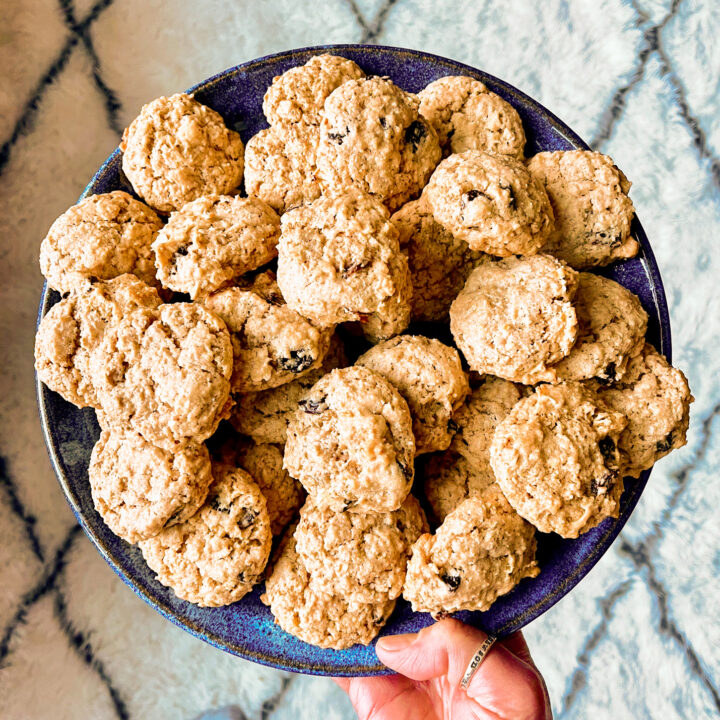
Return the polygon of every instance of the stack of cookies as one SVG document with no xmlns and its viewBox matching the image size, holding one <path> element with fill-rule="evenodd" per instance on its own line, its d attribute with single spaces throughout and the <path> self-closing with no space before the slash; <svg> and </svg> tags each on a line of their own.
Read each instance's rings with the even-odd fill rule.
<svg viewBox="0 0 720 720">
<path fill-rule="evenodd" d="M 437 616 L 461 610 L 484 610 L 523 580 L 537 575 L 536 531 L 574 538 L 620 512 L 624 476 L 636 477 L 685 440 L 691 396 L 685 377 L 645 341 L 648 317 L 636 295 L 593 270 L 636 254 L 628 181 L 607 156 L 588 151 L 542 152 L 525 160 L 523 124 L 513 107 L 471 77 L 444 77 L 414 95 L 338 56 L 321 55 L 275 78 L 262 103 L 269 126 L 244 144 L 215 112 L 184 93 L 147 104 L 122 136 L 123 169 L 136 195 L 118 191 L 88 197 L 59 217 L 42 243 L 40 263 L 49 285 L 63 295 L 42 320 L 34 349 L 39 378 L 71 403 L 95 408 L 102 431 L 90 462 L 89 479 L 95 507 L 113 533 L 138 546 L 158 579 L 182 598 L 205 607 L 232 604 L 265 579 L 264 599 L 283 630 L 320 647 L 343 648 L 373 640 L 403 595 L 417 610 Z"/>
</svg>

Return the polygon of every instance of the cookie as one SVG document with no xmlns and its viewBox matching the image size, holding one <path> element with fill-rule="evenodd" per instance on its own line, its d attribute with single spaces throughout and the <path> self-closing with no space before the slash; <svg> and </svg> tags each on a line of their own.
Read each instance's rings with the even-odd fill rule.
<svg viewBox="0 0 720 720">
<path fill-rule="evenodd" d="M 280 214 L 299 205 L 312 202 L 320 197 L 321 189 L 317 176 L 316 156 L 320 130 L 314 126 L 292 125 L 287 127 L 272 127 L 260 131 L 248 141 L 245 151 L 245 187 L 248 195 L 260 198 Z"/>
<path fill-rule="evenodd" d="M 401 595 L 410 548 L 420 535 L 428 530 L 424 514 L 415 498 L 409 495 L 398 510 L 388 513 L 334 512 L 325 508 L 318 508 L 311 500 L 306 503 L 300 513 L 300 519 L 294 534 L 297 552 L 314 581 L 338 595 L 356 602 L 384 603 Z"/>
<path fill-rule="evenodd" d="M 578 277 L 578 286 L 574 301 L 579 327 L 578 337 L 569 354 L 553 367 L 558 379 L 565 381 L 597 379 L 607 383 L 614 382 L 623 376 L 629 360 L 642 350 L 648 321 L 648 317 L 637 296 L 613 280 L 582 271 Z"/>
<path fill-rule="evenodd" d="M 153 243 L 157 266 L 157 275 L 163 286 L 175 291 L 189 294 L 193 299 L 216 290 L 229 282 L 267 263 L 275 257 L 280 231 L 280 219 L 273 209 L 261 200 L 250 197 L 246 198 L 218 195 L 209 195 L 194 200 L 172 215 Z"/>
<path fill-rule="evenodd" d="M 138 116 L 124 132 L 120 146 L 122 153 L 122 168 L 137 194 L 152 207 L 162 212 L 171 212 L 202 196 L 214 194 L 227 194 L 239 186 L 242 180 L 244 147 L 239 134 L 227 128 L 222 117 L 218 113 L 187 95 L 181 93 L 166 97 L 160 97 L 145 105 Z"/>
<path fill-rule="evenodd" d="M 162 529 L 185 521 L 191 517 L 205 501 L 212 478 L 210 458 L 205 445 L 192 443 L 172 452 L 155 447 L 134 432 L 113 432 L 103 431 L 93 450 L 88 471 L 93 501 L 96 509 L 113 533 L 131 543 L 150 538 L 158 534 Z"/>
<path fill-rule="evenodd" d="M 393 211 L 419 193 L 442 156 L 436 132 L 419 113 L 419 101 L 415 96 L 403 91 L 386 78 L 374 76 L 346 82 L 333 91 L 325 102 L 317 154 L 318 176 L 323 187 L 330 191 L 353 185 L 377 197 Z"/>
<path fill-rule="evenodd" d="M 125 274 L 107 281 L 91 282 L 87 280 L 76 286 L 70 294 L 52 307 L 42 319 L 35 340 L 35 368 L 41 381 L 68 401 L 80 407 L 100 407 L 90 375 L 90 357 L 99 347 L 107 329 L 135 310 L 143 308 L 157 308 L 161 303 L 157 291 L 133 275 Z"/>
<path fill-rule="evenodd" d="M 185 521 L 167 528 L 154 537 L 138 543 L 144 558 L 160 583 L 171 588 L 178 597 L 204 607 L 216 607 L 231 604 L 245 596 L 261 578 L 271 549 L 271 533 L 265 500 L 258 487 L 244 470 L 236 468 L 217 472 L 205 502 L 195 515 Z"/>
<path fill-rule="evenodd" d="M 381 376 L 363 367 L 351 367 L 332 371 L 319 380 L 303 400 L 288 426 L 284 462 L 289 473 L 300 481 L 318 506 L 341 512 L 348 509 L 359 512 L 390 512 L 398 509 L 408 494 L 413 481 L 415 448 L 410 411 L 406 402 L 395 388 Z"/>
<path fill-rule="evenodd" d="M 357 364 L 380 374 L 396 388 L 407 402 L 410 410 L 417 455 L 447 448 L 452 440 L 453 431 L 450 421 L 453 414 L 462 403 L 469 391 L 468 379 L 462 367 L 458 351 L 436 340 L 419 336 L 403 335 L 379 344 L 364 354 L 357 360 Z"/>
<path fill-rule="evenodd" d="M 270 124 L 284 126 L 294 124 L 319 125 L 326 98 L 338 87 L 349 80 L 363 78 L 365 74 L 355 62 L 335 55 L 323 54 L 315 56 L 303 65 L 292 68 L 274 78 L 263 99 L 263 111 Z"/>
<path fill-rule="evenodd" d="M 423 193 L 436 220 L 455 236 L 467 242 L 471 249 L 502 257 L 515 254 L 532 255 L 544 246 L 553 228 L 553 211 L 548 197 L 541 184 L 531 176 L 524 164 L 514 158 L 472 150 L 450 156 L 441 162 L 433 173 Z"/>
<path fill-rule="evenodd" d="M 490 464 L 489 450 L 496 427 L 509 413 L 522 396 L 517 386 L 510 382 L 496 377 L 486 376 L 478 387 L 474 388 L 454 415 L 453 420 L 457 430 L 452 440 L 451 448 L 464 457 L 475 471 L 492 482 L 494 478 Z"/>
<path fill-rule="evenodd" d="M 342 344 L 337 335 L 333 335 L 328 351 L 319 367 L 304 374 L 291 382 L 275 388 L 253 393 L 239 393 L 235 395 L 236 403 L 232 410 L 230 421 L 238 432 L 251 437 L 258 443 L 273 443 L 284 445 L 286 441 L 287 427 L 292 417 L 298 409 L 298 404 L 321 377 L 334 369 L 347 366 L 347 362 Z"/>
<path fill-rule="evenodd" d="M 430 123 L 437 132 L 444 155 L 472 150 L 476 150 L 523 159 L 525 136 L 521 119 L 514 107 L 491 91 L 481 82 L 465 76 L 446 76 L 427 85 L 418 95 L 420 102 L 420 112 Z"/>
<path fill-rule="evenodd" d="M 282 385 L 318 367 L 328 349 L 333 328 L 319 328 L 286 305 L 283 299 L 273 273 L 269 271 L 256 277 L 252 284 L 246 288 L 234 287 L 223 289 L 203 299 L 203 305 L 218 316 L 227 326 L 232 341 L 234 360 L 231 388 L 233 392 L 258 391 Z"/>
<path fill-rule="evenodd" d="M 396 255 L 391 257 L 388 264 L 388 268 L 395 285 L 395 290 L 394 294 L 382 300 L 375 311 L 360 321 L 361 328 L 365 337 L 373 343 L 379 343 L 389 339 L 404 331 L 408 327 L 411 316 L 411 307 L 413 290 L 411 277 L 406 256 L 400 252 Z"/>
<path fill-rule="evenodd" d="M 108 280 L 126 273 L 132 273 L 148 284 L 158 286 L 152 244 L 163 225 L 162 221 L 152 209 L 123 191 L 113 191 L 108 193 L 89 196 L 70 208 L 54 221 L 41 245 L 40 254 L 40 268 L 50 287 L 64 294 L 87 280 Z"/>
<path fill-rule="evenodd" d="M 191 441 L 201 442 L 214 433 L 220 421 L 229 411 L 230 379 L 233 365 L 232 346 L 228 331 L 221 319 L 194 303 L 163 304 L 155 310 L 141 310 L 133 313 L 107 331 L 99 348 L 91 357 L 90 374 L 107 423 L 114 430 L 130 428 L 142 435 L 148 442 L 167 450 L 174 450 Z"/>
<path fill-rule="evenodd" d="M 283 467 L 283 447 L 274 444 L 248 442 L 239 444 L 237 451 L 237 465 L 247 471 L 258 485 L 266 500 L 272 535 L 280 535 L 302 505 L 305 497 L 304 491 L 299 482 L 291 477 Z"/>
<path fill-rule="evenodd" d="M 407 282 L 405 259 L 400 253 L 397 230 L 391 222 L 388 211 L 379 200 L 354 188 L 347 188 L 335 196 L 323 197 L 309 205 L 302 206 L 285 213 L 281 220 L 281 234 L 278 250 L 278 283 L 289 307 L 321 326 L 327 327 L 343 322 L 365 320 L 385 303 L 392 308 L 392 299 Z"/>
<path fill-rule="evenodd" d="M 689 406 L 693 400 L 686 378 L 680 370 L 672 367 L 651 345 L 645 344 L 641 353 L 630 360 L 626 372 L 616 385 L 598 390 L 598 395 L 608 406 L 626 416 L 628 423 L 620 435 L 618 444 L 623 462 L 623 470 L 626 475 L 636 477 L 674 449 L 684 446 L 689 422 Z"/>
<path fill-rule="evenodd" d="M 614 411 L 602 401 L 578 383 L 560 385 L 542 385 L 530 396 L 519 401 L 497 428 L 490 449 L 491 466 L 500 488 L 517 512 L 543 532 L 554 532 L 566 538 L 574 538 L 591 529 L 608 517 L 618 517 L 623 484 L 618 439 L 627 422 L 623 415 Z"/>
<path fill-rule="evenodd" d="M 457 346 L 461 350 L 472 370 L 527 384 L 555 380 L 555 372 L 550 366 L 569 354 L 578 334 L 578 322 L 572 302 L 577 286 L 577 273 L 560 261 L 549 255 L 537 255 L 523 258 L 510 258 L 481 265 L 474 270 L 450 309 L 450 327 Z"/>
<path fill-rule="evenodd" d="M 402 206 L 391 218 L 399 233 L 400 247 L 407 256 L 412 286 L 411 319 L 418 321 L 446 321 L 451 303 L 462 289 L 471 271 L 488 256 L 481 252 L 470 250 L 466 242 L 454 236 L 435 220 L 425 200 L 421 197 Z"/>
<path fill-rule="evenodd" d="M 487 488 L 496 485 L 492 471 L 486 472 L 479 471 L 463 456 L 453 450 L 430 455 L 422 469 L 424 494 L 432 510 L 434 520 L 439 524 L 467 498 L 482 494 Z"/>
<path fill-rule="evenodd" d="M 357 644 L 368 645 L 378 634 L 395 607 L 395 600 L 368 603 L 334 593 L 311 575 L 296 550 L 294 537 L 289 536 L 270 576 L 266 579 L 265 594 L 260 598 L 269 606 L 277 624 L 284 630 L 307 643 L 324 648 L 345 649 Z"/>
<path fill-rule="evenodd" d="M 447 516 L 435 535 L 423 534 L 414 545 L 408 566 L 403 595 L 411 604 L 414 612 L 431 612 L 435 617 L 462 610 L 487 611 L 497 598 L 509 592 L 524 578 L 537 576 L 540 570 L 535 560 L 536 547 L 535 530 L 516 513 L 499 490 L 493 488 L 480 495 L 466 499 Z"/>
<path fill-rule="evenodd" d="M 562 259 L 576 269 L 585 269 L 596 266 L 604 266 L 616 260 L 636 256 L 640 244 L 630 235 L 634 209 L 632 202 L 627 195 L 631 184 L 608 156 L 596 152 L 577 150 L 538 153 L 528 161 L 528 169 L 535 179 L 543 185 L 550 198 L 555 217 L 555 226 L 543 250 Z"/>
</svg>

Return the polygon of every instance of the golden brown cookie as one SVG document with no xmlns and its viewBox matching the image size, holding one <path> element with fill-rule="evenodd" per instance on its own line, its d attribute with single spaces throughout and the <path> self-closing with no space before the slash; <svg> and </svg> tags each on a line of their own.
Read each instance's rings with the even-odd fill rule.
<svg viewBox="0 0 720 720">
<path fill-rule="evenodd" d="M 163 223 L 153 210 L 121 190 L 87 197 L 58 217 L 42 242 L 40 252 L 40 268 L 50 287 L 64 294 L 87 280 L 108 280 L 126 273 L 132 273 L 150 285 L 160 285 L 155 277 L 155 265 L 152 244 Z"/>
<path fill-rule="evenodd" d="M 280 219 L 270 206 L 258 199 L 218 195 L 209 195 L 194 200 L 172 215 L 153 243 L 159 279 L 164 287 L 188 294 L 194 299 L 218 289 L 227 283 L 267 263 L 276 256 L 280 229 Z"/>
<path fill-rule="evenodd" d="M 553 227 L 553 212 L 547 195 L 541 184 L 532 177 L 522 162 L 510 157 L 472 150 L 450 156 L 441 162 L 433 173 L 423 193 L 436 220 L 455 236 L 466 241 L 472 249 L 503 257 L 515 254 L 530 255 L 538 252 L 546 242 Z"/>
<path fill-rule="evenodd" d="M 596 152 L 577 150 L 538 153 L 528 161 L 528 170 L 544 187 L 550 198 L 555 217 L 555 227 L 543 250 L 562 259 L 576 269 L 604 266 L 616 260 L 636 256 L 640 245 L 629 234 L 634 211 L 633 204 L 627 195 L 631 184 L 608 156 Z"/>
<path fill-rule="evenodd" d="M 525 136 L 521 119 L 514 107 L 491 91 L 481 82 L 465 76 L 445 76 L 427 85 L 418 95 L 420 102 L 420 112 L 432 125 L 436 131 L 445 155 L 471 150 L 478 150 L 523 159 Z"/>
<path fill-rule="evenodd" d="M 491 465 L 500 489 L 517 512 L 543 532 L 555 532 L 565 538 L 573 538 L 591 529 L 608 517 L 618 517 L 623 486 L 621 459 L 618 449 L 618 439 L 628 420 L 578 383 L 561 385 L 540 385 L 532 395 L 519 401 L 496 429 L 490 451 Z"/>
<path fill-rule="evenodd" d="M 379 344 L 358 358 L 356 363 L 380 374 L 396 388 L 408 403 L 412 418 L 417 454 L 446 449 L 451 442 L 453 431 L 450 421 L 453 414 L 461 404 L 469 391 L 468 381 L 457 351 L 435 339 L 418 336 L 403 335 Z"/>
<path fill-rule="evenodd" d="M 527 384 L 554 380 L 555 372 L 551 366 L 569 354 L 578 334 L 577 316 L 572 302 L 577 286 L 577 273 L 554 257 L 545 254 L 520 258 L 515 257 L 482 264 L 473 271 L 464 288 L 453 303 L 450 312 L 450 326 L 454 338 L 472 370 Z"/>
<path fill-rule="evenodd" d="M 229 193 L 240 185 L 242 179 L 244 146 L 239 134 L 227 128 L 220 114 L 181 92 L 169 97 L 160 97 L 143 107 L 140 114 L 124 132 L 120 148 L 123 153 L 122 168 L 137 194 L 156 210 L 167 212 L 180 209 L 183 205 L 204 195 Z"/>
</svg>

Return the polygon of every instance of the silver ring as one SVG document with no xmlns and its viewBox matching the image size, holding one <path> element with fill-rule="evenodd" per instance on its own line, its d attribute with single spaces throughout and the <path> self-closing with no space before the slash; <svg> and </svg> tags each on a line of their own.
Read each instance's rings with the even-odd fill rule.
<svg viewBox="0 0 720 720">
<path fill-rule="evenodd" d="M 475 673 L 482 663 L 497 638 L 489 634 L 485 640 L 470 661 L 460 683 L 460 688 L 466 691 Z"/>
</svg>

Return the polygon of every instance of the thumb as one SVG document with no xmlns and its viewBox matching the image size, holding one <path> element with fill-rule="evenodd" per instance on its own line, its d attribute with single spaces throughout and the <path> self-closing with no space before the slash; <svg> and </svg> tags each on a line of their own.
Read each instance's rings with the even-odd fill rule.
<svg viewBox="0 0 720 720">
<path fill-rule="evenodd" d="M 484 632 L 453 619 L 444 619 L 424 629 L 417 634 L 382 638 L 378 642 L 376 648 L 379 659 L 391 669 L 416 681 L 424 681 L 444 676 L 450 686 L 457 688 L 470 661 L 488 635 Z M 543 685 L 538 673 L 532 666 L 517 657 L 498 642 L 490 650 L 471 681 L 466 694 L 484 707 L 506 707 L 508 691 L 514 695 L 512 703 L 519 708 L 544 707 L 545 697 Z M 520 713 L 515 717 L 525 717 Z"/>
</svg>

